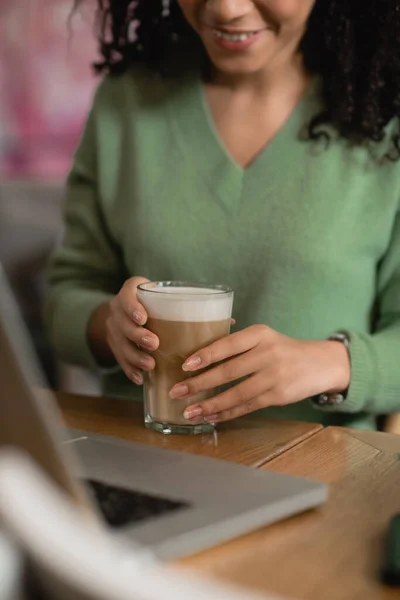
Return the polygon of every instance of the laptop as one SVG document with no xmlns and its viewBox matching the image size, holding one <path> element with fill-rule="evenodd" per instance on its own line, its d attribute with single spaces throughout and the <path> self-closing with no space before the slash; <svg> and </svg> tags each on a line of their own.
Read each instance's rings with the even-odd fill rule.
<svg viewBox="0 0 400 600">
<path fill-rule="evenodd" d="M 63 422 L 53 393 L 47 390 L 30 340 L 3 270 L 0 264 L 0 446 L 15 446 L 31 455 L 57 486 L 70 496 L 79 507 L 105 522 L 115 535 L 130 540 L 156 559 L 166 560 L 200 551 L 297 513 L 317 507 L 327 499 L 327 488 L 325 484 L 196 455 L 121 441 L 116 438 L 67 429 Z"/>
</svg>

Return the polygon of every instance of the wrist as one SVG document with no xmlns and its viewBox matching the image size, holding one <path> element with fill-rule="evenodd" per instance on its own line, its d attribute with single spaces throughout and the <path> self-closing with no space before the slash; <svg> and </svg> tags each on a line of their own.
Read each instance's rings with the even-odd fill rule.
<svg viewBox="0 0 400 600">
<path fill-rule="evenodd" d="M 345 344 L 340 341 L 334 340 L 328 340 L 324 342 L 327 359 L 331 375 L 329 386 L 324 392 L 328 394 L 336 394 L 345 392 L 349 388 L 351 375 L 351 370 L 349 352 Z"/>
<path fill-rule="evenodd" d="M 116 364 L 116 360 L 112 351 L 108 343 L 106 322 L 110 314 L 110 305 L 108 301 L 95 308 L 92 314 L 88 324 L 87 334 L 88 344 L 94 358 L 99 367 L 104 368 L 112 367 Z"/>
</svg>

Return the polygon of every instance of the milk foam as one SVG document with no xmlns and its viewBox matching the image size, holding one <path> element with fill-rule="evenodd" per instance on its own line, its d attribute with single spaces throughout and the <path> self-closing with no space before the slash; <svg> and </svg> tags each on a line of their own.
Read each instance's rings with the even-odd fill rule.
<svg viewBox="0 0 400 600">
<path fill-rule="evenodd" d="M 233 293 L 226 293 L 217 291 L 211 288 L 183 287 L 174 287 L 152 287 L 150 292 L 138 290 L 138 299 L 145 309 L 150 318 L 172 321 L 203 322 L 224 320 L 231 318 L 233 299 Z"/>
</svg>

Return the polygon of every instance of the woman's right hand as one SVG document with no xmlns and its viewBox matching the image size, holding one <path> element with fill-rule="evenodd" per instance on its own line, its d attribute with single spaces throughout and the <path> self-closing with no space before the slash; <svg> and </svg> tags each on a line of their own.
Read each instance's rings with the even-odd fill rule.
<svg viewBox="0 0 400 600">
<path fill-rule="evenodd" d="M 107 342 L 115 358 L 129 379 L 138 385 L 142 385 L 143 381 L 142 371 L 152 371 L 155 367 L 155 359 L 143 350 L 152 351 L 156 350 L 159 345 L 158 337 L 143 327 L 147 321 L 147 314 L 143 306 L 137 300 L 137 287 L 148 280 L 141 277 L 132 277 L 124 283 L 120 291 L 109 303 L 109 313 L 106 322 L 106 330 Z"/>
<path fill-rule="evenodd" d="M 119 364 L 128 378 L 138 385 L 143 383 L 142 371 L 152 371 L 155 367 L 155 359 L 144 351 L 155 351 L 159 345 L 159 339 L 144 327 L 147 320 L 147 314 L 144 308 L 137 300 L 137 287 L 148 280 L 141 277 L 132 277 L 125 282 L 120 291 L 111 301 L 101 306 L 93 313 L 89 326 L 89 343 L 96 359 L 101 366 L 110 366 L 116 360 Z"/>
</svg>

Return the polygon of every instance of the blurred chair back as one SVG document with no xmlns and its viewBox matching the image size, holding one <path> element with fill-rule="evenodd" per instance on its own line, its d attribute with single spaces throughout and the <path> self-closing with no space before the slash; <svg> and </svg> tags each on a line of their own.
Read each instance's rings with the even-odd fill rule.
<svg viewBox="0 0 400 600">
<path fill-rule="evenodd" d="M 255 600 L 260 597 L 223 586 L 205 578 L 201 578 L 170 568 L 163 568 L 149 555 L 131 545 L 125 545 L 85 518 L 72 502 L 58 490 L 32 460 L 27 455 L 5 448 L 0 454 L 0 520 L 5 528 L 14 538 L 34 566 L 40 581 L 50 597 L 59 600 L 161 600 Z"/>
</svg>

